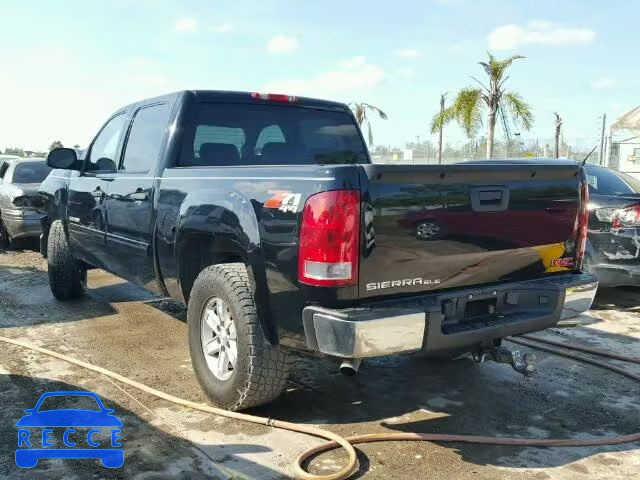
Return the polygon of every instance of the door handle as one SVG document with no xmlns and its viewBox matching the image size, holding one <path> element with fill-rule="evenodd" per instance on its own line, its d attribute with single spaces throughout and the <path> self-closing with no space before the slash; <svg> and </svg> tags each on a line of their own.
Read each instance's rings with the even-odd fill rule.
<svg viewBox="0 0 640 480">
<path fill-rule="evenodd" d="M 509 204 L 509 188 L 502 186 L 484 186 L 480 187 L 470 187 L 469 190 L 472 210 L 478 212 L 498 212 L 506 210 Z"/>
</svg>

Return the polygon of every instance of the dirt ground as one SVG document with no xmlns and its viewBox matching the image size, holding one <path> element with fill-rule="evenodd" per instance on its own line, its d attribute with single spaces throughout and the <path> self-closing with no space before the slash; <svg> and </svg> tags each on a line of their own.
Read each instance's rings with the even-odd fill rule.
<svg viewBox="0 0 640 480">
<path fill-rule="evenodd" d="M 184 409 L 65 362 L 0 343 L 0 479 L 203 478 L 230 479 L 252 478 L 277 479 L 291 476 L 290 463 L 303 448 L 318 444 L 315 438 L 238 422 Z M 296 355 L 289 388 L 276 402 L 251 412 L 284 420 L 325 426 L 342 434 L 403 431 L 534 437 L 565 437 L 588 438 L 636 432 L 640 426 L 639 386 L 618 375 L 537 351 L 539 375 L 529 382 L 504 365 L 476 364 L 467 359 L 451 362 L 435 362 L 409 356 L 366 362 L 357 377 L 341 377 L 334 362 Z M 65 304 L 55 301 L 49 292 L 45 263 L 35 251 L 0 252 L 0 335 L 23 339 L 85 360 L 183 398 L 206 401 L 193 376 L 186 344 L 185 308 L 171 300 L 157 298 L 100 270 L 89 272 L 89 293 L 83 300 Z M 627 479 L 640 477 L 640 444 L 592 448 L 552 448 L 542 449 L 411 442 L 362 445 L 358 478 L 428 479 Z M 121 421 L 125 463 L 121 469 L 104 469 L 97 460 L 42 460 L 34 470 L 18 469 L 13 461 L 18 438 L 16 424 L 26 408 L 33 408 L 42 393 L 63 390 L 94 391 Z M 581 318 L 581 326 L 544 332 L 551 338 L 569 340 L 640 357 L 640 288 L 602 290 L 592 311 Z M 335 471 L 343 459 L 341 452 L 320 455 L 311 466 L 315 472 Z M 640 366 L 628 367 L 640 374 Z"/>
</svg>

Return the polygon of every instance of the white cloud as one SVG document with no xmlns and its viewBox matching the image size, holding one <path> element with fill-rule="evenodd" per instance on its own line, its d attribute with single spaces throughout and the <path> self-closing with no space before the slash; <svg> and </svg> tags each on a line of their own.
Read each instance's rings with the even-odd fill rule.
<svg viewBox="0 0 640 480">
<path fill-rule="evenodd" d="M 366 57 L 354 57 L 340 63 L 336 68 L 306 79 L 294 78 L 272 83 L 265 87 L 267 91 L 279 92 L 296 95 L 302 95 L 316 97 L 343 98 L 356 94 L 360 95 L 363 91 L 371 89 L 381 83 L 385 75 L 384 70 L 378 66 L 367 62 Z"/>
<path fill-rule="evenodd" d="M 296 38 L 284 36 L 285 35 L 277 35 L 270 40 L 267 45 L 267 52 L 271 54 L 277 54 L 290 52 L 295 50 L 299 48 L 298 42 Z"/>
<path fill-rule="evenodd" d="M 219 34 L 223 33 L 227 33 L 233 30 L 233 29 L 232 25 L 225 23 L 221 24 L 215 25 L 209 28 L 210 31 L 214 33 L 219 33 Z"/>
<path fill-rule="evenodd" d="M 584 45 L 592 43 L 596 36 L 596 32 L 588 28 L 573 28 L 560 26 L 549 22 L 539 21 L 533 21 L 528 23 L 525 27 L 513 24 L 505 25 L 499 27 L 490 32 L 488 39 L 489 49 L 494 50 L 512 50 L 528 44 L 561 45 Z"/>
<path fill-rule="evenodd" d="M 616 86 L 618 82 L 613 78 L 608 76 L 604 76 L 594 80 L 591 85 L 593 89 L 598 90 L 606 90 Z"/>
<path fill-rule="evenodd" d="M 198 24 L 196 20 L 192 18 L 184 17 L 186 18 L 180 18 L 175 21 L 174 26 L 174 30 L 181 32 L 195 32 L 198 28 Z"/>
<path fill-rule="evenodd" d="M 419 56 L 419 51 L 415 49 L 411 48 L 402 48 L 404 49 L 399 49 L 395 51 L 395 54 L 400 57 L 409 58 L 414 58 Z"/>
</svg>

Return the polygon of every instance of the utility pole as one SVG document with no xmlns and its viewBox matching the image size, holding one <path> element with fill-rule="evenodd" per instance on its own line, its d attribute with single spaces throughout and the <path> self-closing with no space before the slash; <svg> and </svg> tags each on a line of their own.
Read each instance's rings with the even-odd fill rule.
<svg viewBox="0 0 640 480">
<path fill-rule="evenodd" d="M 603 165 L 605 157 L 604 150 L 605 131 L 606 123 L 606 113 L 604 113 L 602 119 L 601 137 L 600 142 L 599 163 L 599 165 Z"/>
<path fill-rule="evenodd" d="M 439 135 L 438 160 L 438 164 L 442 164 L 442 154 L 443 132 L 443 127 L 441 126 L 438 133 Z M 440 102 L 440 115 L 442 118 L 442 115 L 445 109 L 445 105 L 446 93 L 442 94 L 441 93 Z"/>
<path fill-rule="evenodd" d="M 555 155 L 554 153 L 555 158 L 559 158 L 559 149 L 560 135 L 562 123 L 562 120 L 560 116 L 557 112 L 554 112 L 555 118 Z"/>
</svg>

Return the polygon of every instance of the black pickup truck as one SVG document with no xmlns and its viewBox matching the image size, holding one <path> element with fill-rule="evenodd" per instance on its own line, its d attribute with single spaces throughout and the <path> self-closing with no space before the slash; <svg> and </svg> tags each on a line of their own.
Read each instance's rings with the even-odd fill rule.
<svg viewBox="0 0 640 480">
<path fill-rule="evenodd" d="M 102 127 L 81 160 L 71 148 L 51 151 L 47 162 L 54 169 L 39 190 L 47 200 L 41 248 L 48 261 L 51 290 L 59 301 L 79 297 L 85 289 L 87 269 L 101 268 L 151 290 L 188 304 L 188 338 L 195 374 L 214 403 L 235 410 L 265 403 L 279 396 L 288 375 L 287 348 L 305 349 L 342 359 L 344 372 L 356 372 L 361 359 L 410 352 L 442 356 L 473 352 L 480 358 L 504 358 L 499 341 L 506 336 L 544 329 L 589 309 L 598 284 L 594 276 L 581 271 L 586 234 L 587 192 L 583 168 L 572 162 L 485 163 L 427 166 L 373 165 L 352 113 L 345 104 L 282 95 L 210 91 L 185 91 L 135 103 L 118 110 Z"/>
</svg>

